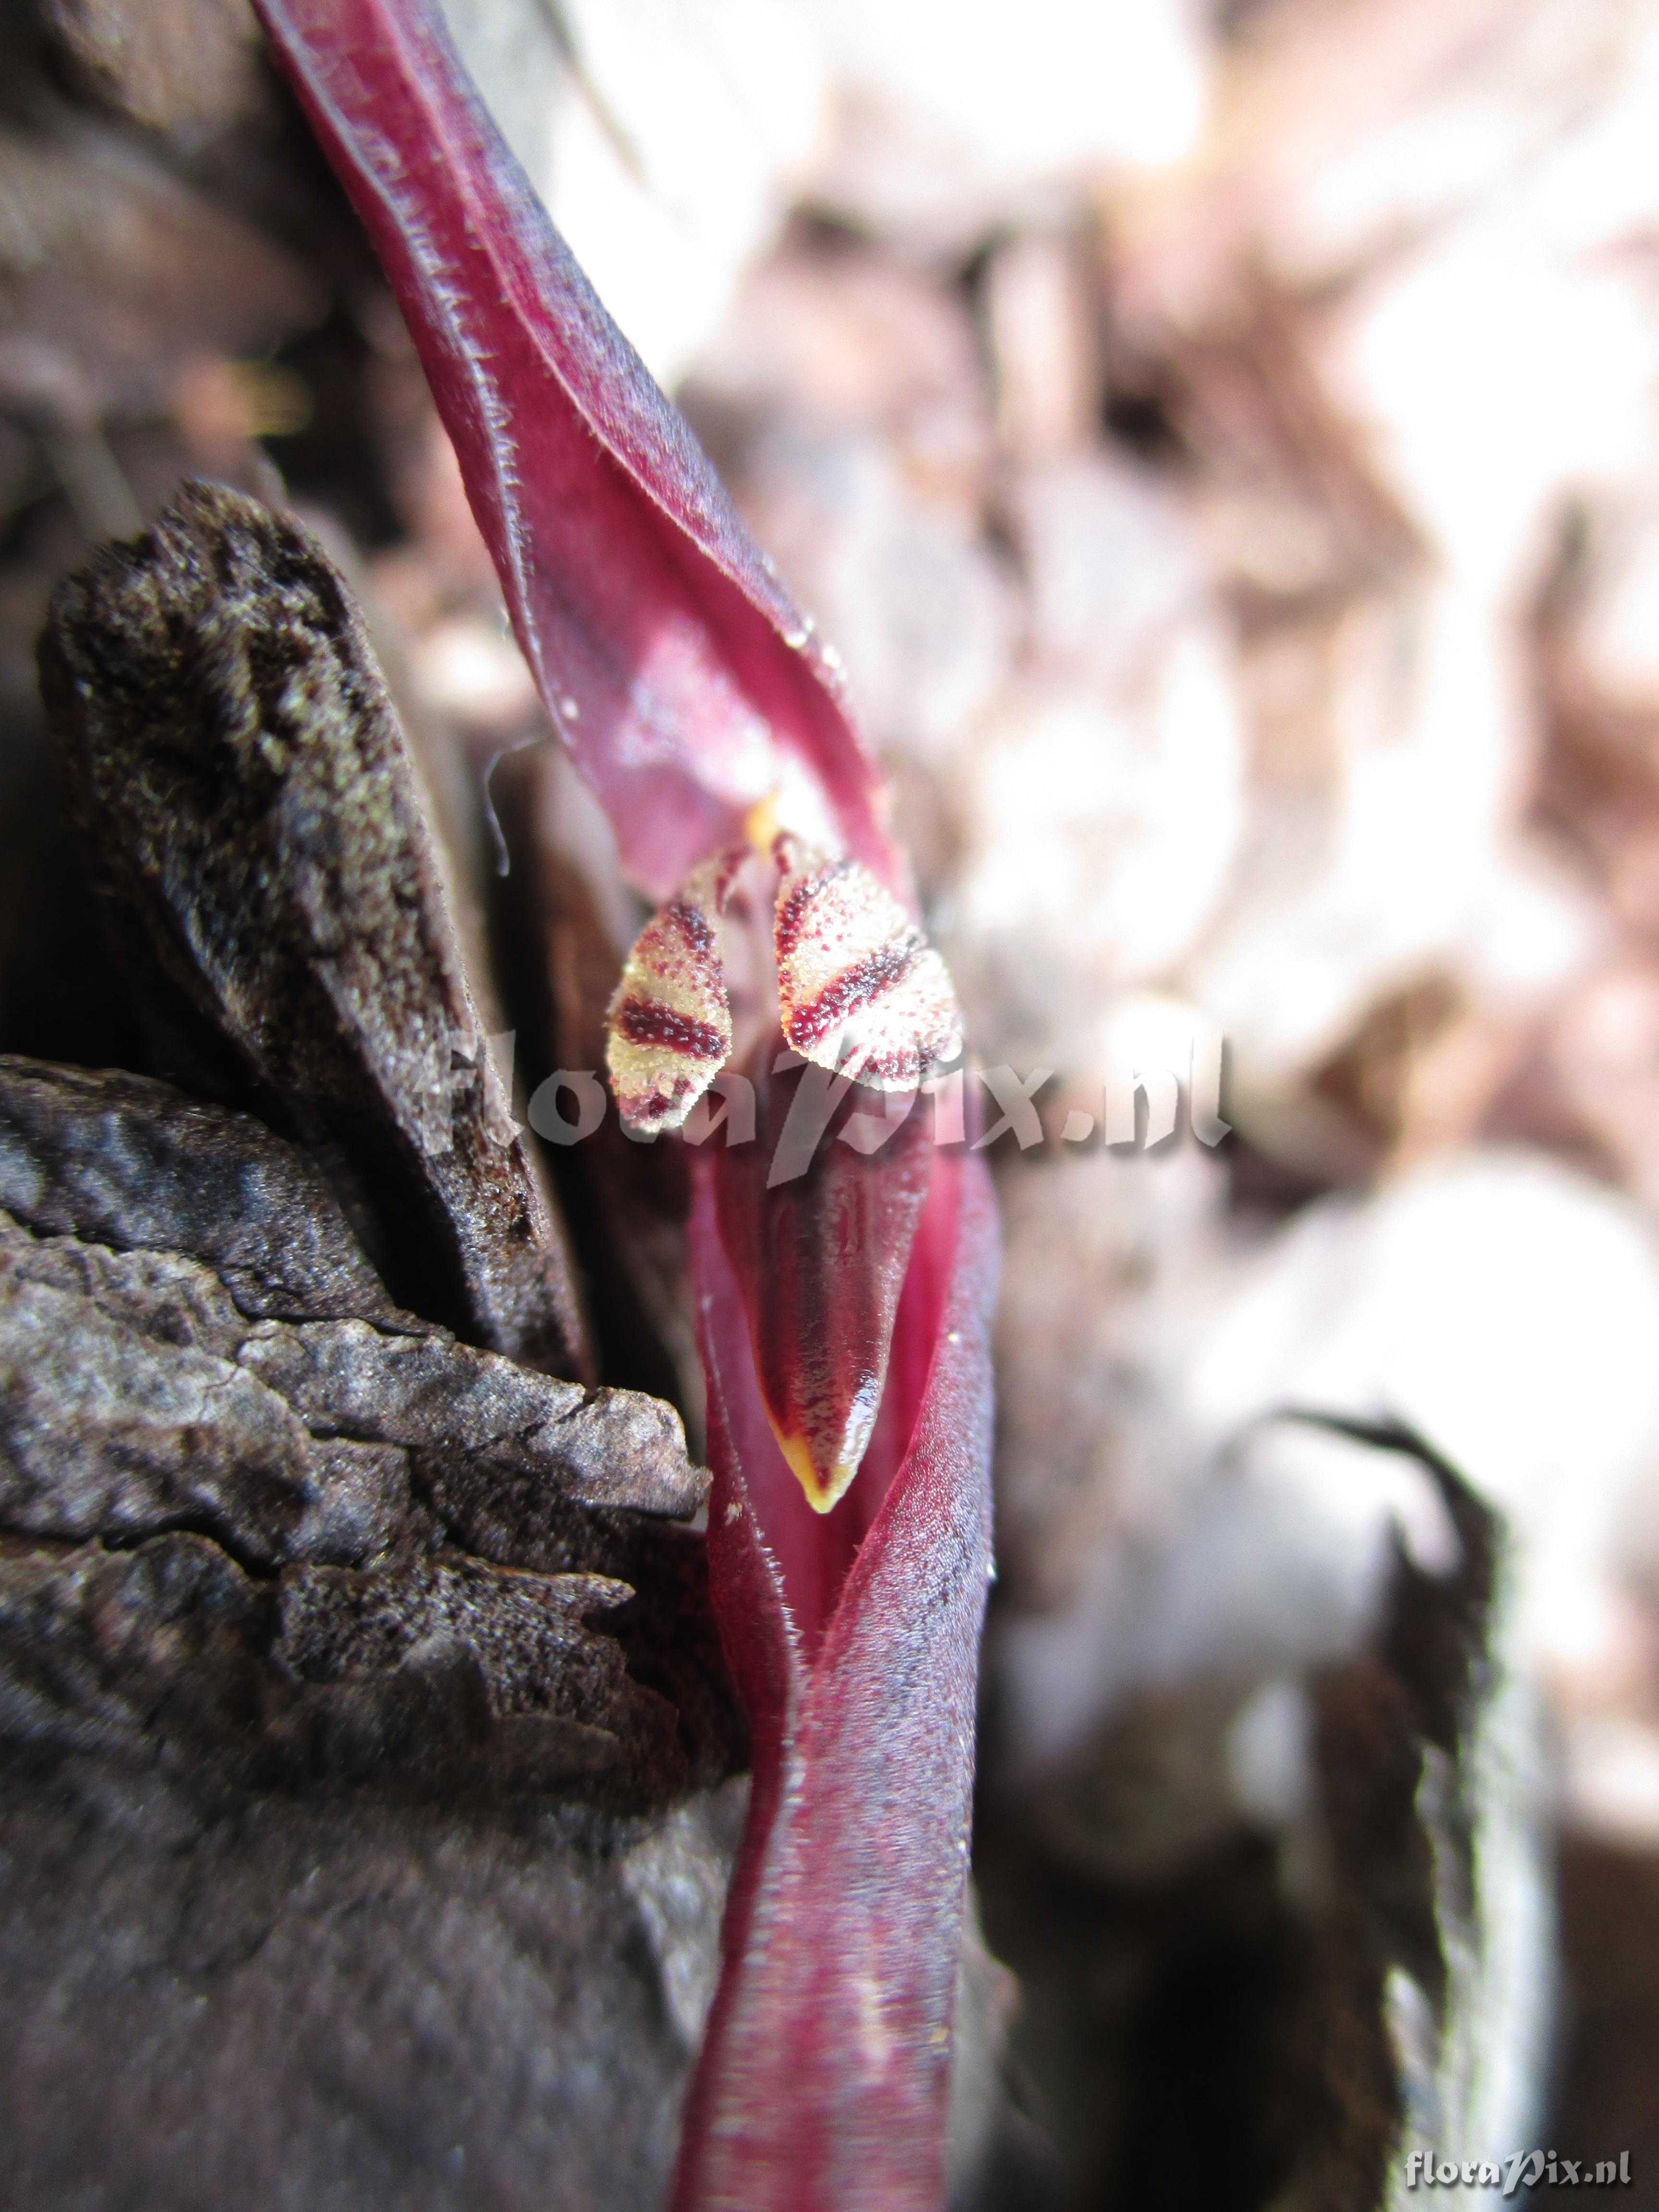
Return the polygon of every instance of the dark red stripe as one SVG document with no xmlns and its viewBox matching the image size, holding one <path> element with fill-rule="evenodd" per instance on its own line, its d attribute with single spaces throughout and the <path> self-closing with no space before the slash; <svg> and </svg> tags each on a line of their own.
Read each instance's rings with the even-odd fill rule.
<svg viewBox="0 0 1659 2212">
<path fill-rule="evenodd" d="M 793 954 L 803 933 L 810 905 L 832 884 L 848 874 L 852 864 L 845 860 L 795 881 L 786 891 L 776 906 L 774 938 L 775 955 L 781 964 Z"/>
<path fill-rule="evenodd" d="M 635 1045 L 662 1048 L 696 1060 L 722 1060 L 729 1048 L 729 1040 L 712 1026 L 676 1011 L 662 1002 L 631 995 L 622 1001 L 612 1014 L 612 1027 L 624 1040 Z"/>
<path fill-rule="evenodd" d="M 908 976 L 921 948 L 921 939 L 913 934 L 900 942 L 880 946 L 831 981 L 815 998 L 791 1007 L 788 1027 L 792 1042 L 817 1043 L 861 1008 L 872 1003 Z"/>
<path fill-rule="evenodd" d="M 662 909 L 662 920 L 673 923 L 694 955 L 705 961 L 711 961 L 715 954 L 716 942 L 713 923 L 700 907 L 676 897 Z"/>
</svg>

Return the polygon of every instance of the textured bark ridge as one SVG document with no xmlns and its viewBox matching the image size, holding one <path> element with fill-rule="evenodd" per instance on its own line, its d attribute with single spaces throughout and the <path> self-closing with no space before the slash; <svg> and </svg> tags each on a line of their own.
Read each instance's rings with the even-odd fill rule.
<svg viewBox="0 0 1659 2212">
<path fill-rule="evenodd" d="M 570 1273 L 550 1195 L 500 1093 L 475 983 L 465 973 L 439 854 L 414 763 L 344 581 L 303 526 L 226 489 L 188 487 L 153 531 L 58 587 L 40 653 L 42 689 L 70 772 L 75 807 L 118 925 L 158 1064 L 222 1095 L 255 1103 L 306 1139 L 328 1139 L 381 1226 L 380 1262 L 412 1303 L 414 1283 L 462 1336 L 526 1363 L 580 1377 L 587 1362 Z"/>
<path fill-rule="evenodd" d="M 27 1527 L 77 1537 L 115 1522 L 143 1533 L 185 1511 L 221 1512 L 212 1485 L 230 1482 L 218 1535 L 273 1565 L 289 1555 L 282 1511 L 320 1482 L 319 1466 L 365 1453 L 450 1511 L 524 1519 L 551 1498 L 684 1516 L 700 1504 L 706 1480 L 687 1461 L 679 1420 L 663 1402 L 610 1389 L 590 1393 L 468 1346 L 390 1305 L 320 1182 L 285 1146 L 246 1118 L 187 1104 L 156 1084 L 0 1060 L 0 1189 L 15 1211 L 0 1216 L 0 1335 L 8 1394 L 0 1422 L 10 1446 L 0 1498 Z M 243 1188 L 223 1193 L 218 1212 L 191 1220 L 168 1201 L 211 1194 L 210 1175 L 171 1194 L 160 1176 L 143 1182 L 130 1218 L 101 1169 L 172 1152 L 182 1177 L 198 1133 L 210 1164 L 239 1150 L 249 1171 Z M 60 1145 L 44 1162 L 19 1141 L 19 1121 L 51 1127 Z M 294 1249 L 260 1251 L 260 1243 L 291 1218 Z M 245 1477 L 254 1465 L 269 1472 L 259 1511 Z M 289 1209 L 274 1216 L 251 1212 L 284 1186 Z"/>
<path fill-rule="evenodd" d="M 706 1491 L 670 1408 L 623 1391 L 586 1392 L 471 1347 L 392 1304 L 315 1168 L 252 1118 L 189 1102 L 157 1081 L 0 1060 L 0 2129 L 9 2146 L 0 2203 L 68 2206 L 118 2172 L 135 2206 L 545 2203 L 547 2160 L 571 2162 L 551 2200 L 629 2205 L 661 2191 L 683 2077 L 714 1983 L 719 1914 L 740 1804 L 719 1786 L 741 1754 L 692 1538 L 653 1517 L 690 1512 Z"/>
<path fill-rule="evenodd" d="M 389 1304 L 314 1171 L 255 1121 L 181 1100 L 161 1084 L 0 1060 L 0 1521 L 10 1580 L 69 1635 L 78 1620 L 96 1640 L 100 1605 L 145 1621 L 207 1613 L 234 1646 L 253 1704 L 236 1700 L 230 1737 L 204 1721 L 216 1753 L 234 1746 L 247 1773 L 298 1777 L 346 1765 L 465 1766 L 479 1784 L 603 1778 L 612 1796 L 653 1802 L 684 1786 L 689 1765 L 674 1705 L 626 1673 L 621 1645 L 594 1629 L 634 1595 L 629 1574 L 688 1589 L 690 1542 L 636 1516 L 689 1516 L 707 1492 L 669 1407 L 628 1391 L 586 1391 L 471 1347 Z M 171 1661 L 186 1712 L 220 1714 L 227 1681 L 202 1681 L 191 1631 Z M 287 1253 L 261 1252 L 272 1192 L 286 1192 L 295 1232 Z M 145 1176 L 129 1211 L 118 1187 L 135 1163 L 169 1157 L 178 1177 Z M 700 1779 L 722 1765 L 718 1744 L 691 1745 Z M 430 1732 L 406 1721 L 426 1706 L 450 1718 Z"/>
</svg>

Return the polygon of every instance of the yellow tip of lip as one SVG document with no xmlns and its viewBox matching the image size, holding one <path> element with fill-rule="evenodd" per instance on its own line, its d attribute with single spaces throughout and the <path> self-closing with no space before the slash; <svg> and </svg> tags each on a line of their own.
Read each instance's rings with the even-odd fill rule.
<svg viewBox="0 0 1659 2212">
<path fill-rule="evenodd" d="M 778 831 L 778 793 L 774 792 L 752 805 L 744 818 L 744 836 L 752 850 L 763 857 L 769 854 L 773 842 Z"/>
<path fill-rule="evenodd" d="M 786 1434 L 774 1424 L 774 1432 L 788 1466 L 799 1482 L 809 1505 L 821 1516 L 830 1511 L 845 1493 L 857 1471 L 859 1462 L 836 1462 L 826 1478 L 821 1475 L 806 1440 L 798 1434 Z"/>
</svg>

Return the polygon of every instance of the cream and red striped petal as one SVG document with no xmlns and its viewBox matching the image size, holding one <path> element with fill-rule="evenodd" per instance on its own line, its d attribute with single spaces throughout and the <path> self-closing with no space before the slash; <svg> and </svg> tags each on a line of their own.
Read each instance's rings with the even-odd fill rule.
<svg viewBox="0 0 1659 2212">
<path fill-rule="evenodd" d="M 774 940 L 782 1027 L 788 1044 L 810 1062 L 849 1073 L 869 1087 L 886 1091 L 912 1090 L 933 1064 L 954 1057 L 963 1040 L 961 1018 L 948 969 L 902 906 L 860 863 L 828 858 L 782 835 L 773 848 L 782 876 L 775 908 Z"/>
<path fill-rule="evenodd" d="M 747 854 L 742 849 L 702 864 L 648 921 L 630 951 L 607 1013 L 607 1066 L 623 1121 L 629 1129 L 641 1136 L 678 1128 L 730 1056 L 732 1039 L 731 1009 L 720 943 L 719 921 L 733 875 Z"/>
</svg>

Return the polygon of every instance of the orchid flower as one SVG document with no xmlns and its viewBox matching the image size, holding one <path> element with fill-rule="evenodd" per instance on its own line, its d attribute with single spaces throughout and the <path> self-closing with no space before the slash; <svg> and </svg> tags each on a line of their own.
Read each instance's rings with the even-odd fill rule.
<svg viewBox="0 0 1659 2212">
<path fill-rule="evenodd" d="M 879 780 L 851 724 L 834 662 L 748 535 L 689 430 L 605 313 L 467 81 L 441 22 L 423 0 L 257 0 L 278 55 L 371 237 L 407 319 L 547 713 L 609 815 L 629 879 L 659 908 L 633 951 L 611 1011 L 611 1074 L 625 1117 L 644 1135 L 702 1116 L 690 1234 L 714 1477 L 707 1542 L 713 1603 L 754 1748 L 750 1808 L 722 1926 L 723 1970 L 686 2106 L 674 2201 L 680 2212 L 930 2212 L 940 2203 L 951 2009 L 966 1881 L 977 1647 L 989 1566 L 989 1309 L 994 1278 L 995 1216 L 984 1164 L 913 1107 L 917 1086 L 961 1045 L 950 980 L 916 927 L 908 866 L 888 832 Z M 732 1073 L 753 1087 L 753 1142 L 711 1143 L 708 1092 Z M 778 1167 L 803 1128 L 815 1143 L 800 1173 Z"/>
</svg>

